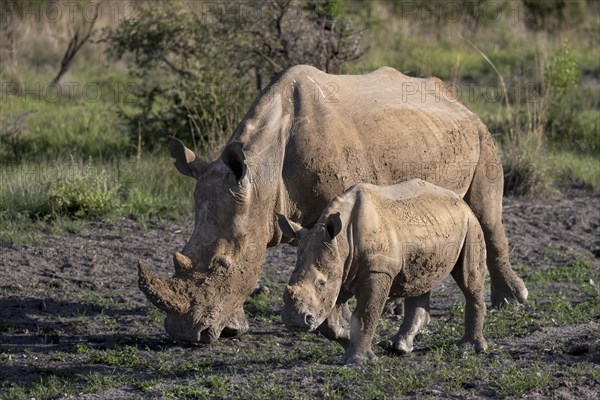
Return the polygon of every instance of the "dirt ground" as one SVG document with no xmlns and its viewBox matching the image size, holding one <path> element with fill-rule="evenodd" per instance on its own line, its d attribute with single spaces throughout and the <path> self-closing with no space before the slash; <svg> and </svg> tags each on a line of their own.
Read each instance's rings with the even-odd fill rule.
<svg viewBox="0 0 600 400">
<path fill-rule="evenodd" d="M 22 387 L 25 391 L 61 371 L 63 380 L 84 370 L 92 389 L 76 389 L 50 398 L 87 398 L 92 399 L 190 397 L 188 392 L 140 391 L 146 387 L 138 383 L 150 380 L 153 369 L 150 365 L 161 360 L 157 354 L 166 351 L 170 362 L 180 366 L 202 358 L 212 369 L 225 370 L 235 364 L 240 350 L 257 349 L 256 357 L 263 358 L 273 346 L 293 348 L 296 336 L 286 331 L 278 315 L 282 305 L 278 295 L 293 267 L 296 250 L 288 246 L 280 246 L 269 250 L 262 281 L 271 289 L 266 297 L 268 310 L 256 311 L 257 304 L 248 305 L 252 333 L 240 339 L 220 340 L 208 350 L 177 345 L 166 338 L 161 327 L 161 316 L 137 288 L 137 259 L 142 258 L 160 276 L 169 276 L 172 271 L 172 254 L 182 248 L 192 229 L 193 222 L 150 223 L 142 230 L 134 220 L 125 219 L 111 223 L 91 223 L 79 232 L 54 235 L 41 232 L 42 244 L 0 245 L 0 389 L 0 397 L 7 398 L 8 388 Z M 515 265 L 528 265 L 531 271 L 542 271 L 549 266 L 558 265 L 574 258 L 585 257 L 593 259 L 596 283 L 600 278 L 600 199 L 584 192 L 572 191 L 569 196 L 536 199 L 505 198 L 504 222 L 511 245 L 511 256 Z M 582 368 L 598 368 L 600 361 L 600 314 L 587 323 L 543 328 L 524 336 L 509 336 L 495 341 L 507 348 L 512 355 L 521 359 L 539 360 L 545 357 L 555 357 L 566 364 L 581 363 Z M 599 399 L 599 387 L 594 382 L 583 385 L 548 385 L 528 391 L 526 398 Z M 433 387 L 409 393 L 410 398 L 494 398 L 501 397 L 482 382 L 472 382 L 453 393 L 443 393 Z M 144 351 L 134 357 L 134 363 L 90 360 L 86 352 L 113 348 L 120 345 L 136 346 Z M 268 366 L 257 362 L 258 368 L 272 368 L 275 375 L 290 373 L 300 376 L 309 368 L 310 360 L 300 359 Z M 95 384 L 91 376 L 111 374 L 122 366 L 136 378 L 133 382 Z M 454 301 L 453 295 L 433 297 L 432 318 L 448 313 Z M 316 338 L 318 345 L 337 353 L 323 355 L 319 362 L 335 364 L 341 355 L 340 351 Z M 243 384 L 245 374 L 237 372 L 227 378 L 230 383 Z M 567 350 L 552 353 L 547 344 L 565 342 Z M 147 354 L 147 368 L 126 369 L 130 365 L 138 366 Z M 172 381 L 186 383 L 186 376 L 173 374 Z M 326 397 L 317 386 L 309 395 Z M 253 353 L 243 355 L 247 366 Z M 38 396 L 44 397 L 44 392 L 38 386 Z M 265 318 L 254 317 L 262 312 Z"/>
</svg>

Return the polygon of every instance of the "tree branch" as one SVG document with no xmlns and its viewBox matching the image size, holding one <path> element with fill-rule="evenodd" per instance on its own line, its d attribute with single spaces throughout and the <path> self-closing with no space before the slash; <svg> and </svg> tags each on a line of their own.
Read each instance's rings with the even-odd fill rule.
<svg viewBox="0 0 600 400">
<path fill-rule="evenodd" d="M 95 24 L 99 16 L 99 10 L 96 6 L 94 16 L 88 28 L 86 35 L 80 40 L 79 35 L 79 28 L 78 28 L 70 42 L 65 53 L 61 62 L 61 67 L 59 71 L 55 77 L 52 81 L 53 86 L 58 83 L 60 79 L 68 69 L 76 54 L 81 48 L 89 39 L 92 33 Z"/>
</svg>

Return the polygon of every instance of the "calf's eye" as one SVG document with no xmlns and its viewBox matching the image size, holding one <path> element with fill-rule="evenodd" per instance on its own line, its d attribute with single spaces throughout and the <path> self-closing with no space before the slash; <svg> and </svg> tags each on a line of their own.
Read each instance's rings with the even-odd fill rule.
<svg viewBox="0 0 600 400">
<path fill-rule="evenodd" d="M 315 282 L 316 287 L 320 290 L 324 288 L 326 283 L 326 280 L 323 278 L 317 278 Z"/>
</svg>

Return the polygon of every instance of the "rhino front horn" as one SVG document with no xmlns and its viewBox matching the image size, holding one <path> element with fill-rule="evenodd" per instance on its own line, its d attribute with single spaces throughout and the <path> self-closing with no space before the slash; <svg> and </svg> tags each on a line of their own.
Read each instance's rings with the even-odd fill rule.
<svg viewBox="0 0 600 400">
<path fill-rule="evenodd" d="M 181 291 L 175 290 L 176 283 L 172 280 L 163 280 L 153 275 L 143 263 L 140 259 L 138 262 L 138 274 L 139 276 L 138 285 L 140 289 L 153 304 L 160 309 L 167 312 L 183 314 L 187 311 L 189 304 L 181 293 Z"/>
</svg>

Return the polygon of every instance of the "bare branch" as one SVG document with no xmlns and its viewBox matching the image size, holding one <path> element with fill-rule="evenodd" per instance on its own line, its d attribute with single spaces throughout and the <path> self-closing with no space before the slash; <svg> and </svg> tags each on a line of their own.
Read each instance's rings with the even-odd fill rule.
<svg viewBox="0 0 600 400">
<path fill-rule="evenodd" d="M 157 55 L 157 58 L 164 62 L 165 64 L 175 72 L 180 75 L 187 78 L 191 76 L 193 74 L 188 70 L 182 69 L 173 64 L 164 54 L 161 53 Z"/>
<path fill-rule="evenodd" d="M 75 56 L 79 51 L 84 44 L 88 41 L 92 33 L 95 24 L 99 16 L 99 10 L 98 5 L 95 9 L 95 13 L 93 18 L 88 28 L 86 35 L 80 40 L 79 35 L 79 27 L 70 41 L 61 63 L 61 67 L 58 73 L 52 81 L 52 84 L 57 84 L 61 78 L 68 69 Z"/>
</svg>

